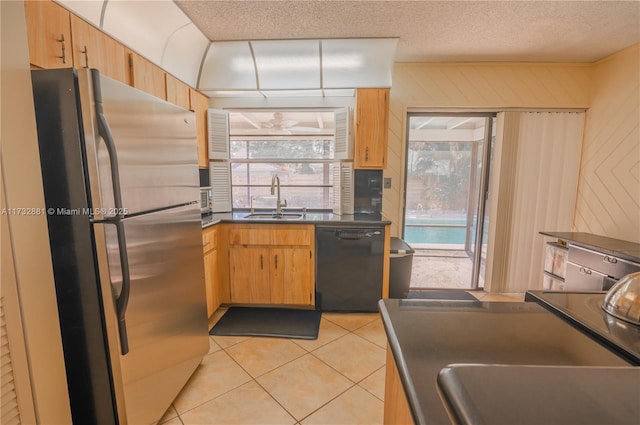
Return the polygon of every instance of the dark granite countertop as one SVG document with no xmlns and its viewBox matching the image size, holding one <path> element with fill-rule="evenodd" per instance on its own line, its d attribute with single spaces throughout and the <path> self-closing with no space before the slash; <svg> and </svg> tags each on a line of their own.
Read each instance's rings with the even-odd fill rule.
<svg viewBox="0 0 640 425">
<path fill-rule="evenodd" d="M 563 232 L 541 231 L 540 234 L 547 236 L 553 237 L 587 248 L 628 260 L 640 263 L 640 244 L 628 241 L 616 239 L 589 233 L 577 232 Z"/>
<path fill-rule="evenodd" d="M 640 424 L 640 367 L 583 367 L 476 365 L 451 365 L 440 372 L 437 379 L 438 389 L 442 399 L 455 422 L 463 425 L 478 424 L 559 425 L 575 424 L 612 425 Z"/>
<path fill-rule="evenodd" d="M 520 365 L 630 367 L 629 363 L 540 306 L 534 303 L 514 302 L 449 301 L 406 299 L 386 299 L 379 302 L 380 311 L 390 347 L 393 354 L 415 423 L 420 424 L 450 424 L 449 418 L 438 394 L 436 381 L 440 370 L 451 364 L 460 363 Z"/>
<path fill-rule="evenodd" d="M 525 301 L 535 302 L 551 312 L 599 341 L 629 361 L 633 365 L 640 366 L 640 327 L 616 318 L 608 314 L 601 308 L 606 292 L 591 291 L 583 292 L 559 291 L 530 290 L 525 293 Z"/>
<path fill-rule="evenodd" d="M 391 221 L 386 219 L 379 213 L 362 213 L 338 215 L 331 212 L 324 212 L 310 211 L 305 213 L 301 218 L 291 219 L 263 218 L 255 219 L 247 218 L 249 210 L 239 210 L 234 212 L 210 214 L 202 217 L 202 227 L 205 228 L 221 222 L 235 223 L 276 224 L 301 224 L 332 225 L 362 225 L 366 226 L 391 224 Z M 287 210 L 287 212 L 301 212 L 298 210 Z M 258 211 L 262 213 L 269 213 L 272 211 Z"/>
</svg>

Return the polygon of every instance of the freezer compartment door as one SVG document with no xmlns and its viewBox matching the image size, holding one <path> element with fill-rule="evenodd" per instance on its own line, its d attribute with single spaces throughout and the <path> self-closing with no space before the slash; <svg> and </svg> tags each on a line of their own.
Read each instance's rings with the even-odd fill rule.
<svg viewBox="0 0 640 425">
<path fill-rule="evenodd" d="M 199 177 L 197 161 L 197 145 L 194 113 L 99 74 L 96 70 L 77 70 L 80 90 L 85 137 L 87 168 L 91 189 L 91 196 L 96 218 L 111 217 L 120 214 L 133 214 L 191 202 L 199 199 Z M 120 196 L 121 204 L 116 201 Z"/>
<path fill-rule="evenodd" d="M 120 335 L 126 335 L 128 351 L 116 350 L 119 364 L 127 418 L 129 424 L 149 424 L 158 422 L 209 349 L 199 204 L 170 209 L 123 219 L 124 234 L 118 235 L 116 225 L 105 223 L 95 225 L 104 230 L 111 289 L 119 309 L 124 294 L 128 291 L 128 299 L 124 306 L 125 329 L 120 331 Z M 124 244 L 128 268 L 121 264 L 121 251 Z M 123 270 L 129 275 L 129 288 L 123 283 Z M 122 341 L 111 341 L 110 345 L 120 347 Z M 118 242 L 124 236 L 126 243 Z"/>
</svg>

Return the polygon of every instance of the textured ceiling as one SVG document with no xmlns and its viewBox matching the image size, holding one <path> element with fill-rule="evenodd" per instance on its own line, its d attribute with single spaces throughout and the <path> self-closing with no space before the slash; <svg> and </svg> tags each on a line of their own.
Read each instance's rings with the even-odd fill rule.
<svg viewBox="0 0 640 425">
<path fill-rule="evenodd" d="M 205 35 L 212 41 L 277 39 L 295 39 L 399 37 L 395 62 L 506 61 L 533 62 L 594 62 L 640 41 L 640 1 L 399 1 L 265 0 L 261 1 L 175 0 L 175 2 Z"/>
</svg>

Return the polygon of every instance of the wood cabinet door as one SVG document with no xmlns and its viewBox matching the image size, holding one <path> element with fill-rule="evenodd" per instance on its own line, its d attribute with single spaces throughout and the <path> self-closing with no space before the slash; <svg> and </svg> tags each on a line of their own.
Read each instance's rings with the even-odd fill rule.
<svg viewBox="0 0 640 425">
<path fill-rule="evenodd" d="M 232 303 L 251 303 L 266 304 L 270 303 L 269 262 L 269 249 L 258 247 L 232 246 L 229 251 L 230 285 Z"/>
<path fill-rule="evenodd" d="M 53 2 L 47 1 L 24 1 L 27 28 L 30 62 L 32 66 L 46 69 L 57 68 L 73 68 L 72 39 L 71 35 L 70 14 L 67 10 Z"/>
<path fill-rule="evenodd" d="M 166 73 L 165 75 L 166 79 L 166 100 L 185 109 L 192 109 L 190 101 L 190 88 L 189 86 L 170 74 Z"/>
<path fill-rule="evenodd" d="M 210 317 L 213 313 L 217 307 L 215 304 L 215 290 L 214 286 L 215 278 L 215 274 L 216 256 L 217 252 L 214 250 L 207 252 L 204 256 L 205 289 L 207 310 L 207 316 Z"/>
<path fill-rule="evenodd" d="M 99 41 L 100 55 L 99 54 L 100 62 L 99 68 L 103 74 L 112 78 L 125 84 L 131 85 L 131 81 L 130 72 L 128 52 L 125 46 L 109 36 L 95 29 L 98 33 L 97 37 Z"/>
<path fill-rule="evenodd" d="M 190 88 L 189 92 L 190 94 L 190 101 L 191 109 L 195 111 L 198 147 L 198 164 L 200 168 L 206 168 L 209 166 L 208 149 L 207 117 L 208 101 L 208 97 Z"/>
<path fill-rule="evenodd" d="M 162 69 L 143 57 L 134 52 L 129 52 L 131 71 L 131 85 L 136 88 L 140 89 L 157 97 L 166 100 L 166 92 L 165 73 Z"/>
<path fill-rule="evenodd" d="M 357 89 L 356 102 L 355 147 L 354 168 L 377 169 L 384 169 L 386 166 L 386 161 L 388 140 L 389 114 L 389 89 Z"/>
<path fill-rule="evenodd" d="M 70 19 L 73 38 L 72 48 L 75 68 L 94 68 L 98 69 L 102 72 L 101 66 L 103 61 L 101 60 L 102 54 L 100 50 L 100 32 L 87 22 L 72 13 Z"/>
<path fill-rule="evenodd" d="M 271 272 L 270 288 L 271 290 L 271 304 L 287 304 L 310 305 L 314 305 L 313 270 L 313 262 L 310 248 L 270 248 Z"/>
<path fill-rule="evenodd" d="M 218 251 L 214 249 L 206 253 L 204 256 L 205 286 L 206 294 L 207 314 L 209 318 L 218 308 L 221 304 L 221 302 L 217 280 L 217 257 Z"/>
</svg>

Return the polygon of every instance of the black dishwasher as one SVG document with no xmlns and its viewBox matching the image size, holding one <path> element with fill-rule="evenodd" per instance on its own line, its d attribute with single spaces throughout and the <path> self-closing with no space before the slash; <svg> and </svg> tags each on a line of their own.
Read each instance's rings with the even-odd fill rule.
<svg viewBox="0 0 640 425">
<path fill-rule="evenodd" d="M 334 312 L 378 312 L 377 302 L 382 298 L 382 292 L 385 227 L 363 226 L 354 227 L 316 226 L 316 308 L 321 311 Z"/>
</svg>

